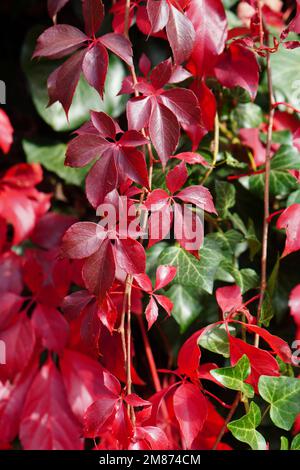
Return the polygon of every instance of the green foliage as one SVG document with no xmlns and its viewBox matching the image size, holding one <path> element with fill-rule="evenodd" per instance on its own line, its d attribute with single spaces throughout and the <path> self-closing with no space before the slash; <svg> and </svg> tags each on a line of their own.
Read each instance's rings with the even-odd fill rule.
<svg viewBox="0 0 300 470">
<path fill-rule="evenodd" d="M 210 351 L 221 355 L 226 358 L 230 357 L 228 333 L 224 324 L 215 325 L 204 330 L 204 331 L 200 336 L 198 342 L 199 346 L 206 349 Z M 228 330 L 233 337 L 235 334 L 235 329 L 232 325 L 228 325 Z"/>
<path fill-rule="evenodd" d="M 250 362 L 247 356 L 243 355 L 236 364 L 235 366 L 231 367 L 227 367 L 211 370 L 210 372 L 216 380 L 229 389 L 234 390 L 241 391 L 246 397 L 251 398 L 254 396 L 254 391 L 252 386 L 244 382 L 247 378 L 251 372 Z"/>
<path fill-rule="evenodd" d="M 234 437 L 240 441 L 248 444 L 254 450 L 266 450 L 266 442 L 262 434 L 255 429 L 260 425 L 261 421 L 261 413 L 259 407 L 252 400 L 249 410 L 247 414 L 238 420 L 232 421 L 228 424 L 228 428 L 234 436 Z"/>
<path fill-rule="evenodd" d="M 172 312 L 172 316 L 176 321 L 180 327 L 180 332 L 184 333 L 193 322 L 198 318 L 202 311 L 202 307 L 198 298 L 195 294 L 194 290 L 185 286 L 179 284 L 175 284 L 168 290 L 167 294 L 174 304 Z"/>
<path fill-rule="evenodd" d="M 72 168 L 64 165 L 66 149 L 66 145 L 62 143 L 52 143 L 48 145 L 44 145 L 33 141 L 23 140 L 23 147 L 26 157 L 28 163 L 39 163 L 49 171 L 53 172 L 67 183 L 75 185 L 82 185 L 90 166 L 83 168 Z"/>
<path fill-rule="evenodd" d="M 159 257 L 159 263 L 177 266 L 177 274 L 175 279 L 177 283 L 187 286 L 196 287 L 205 291 L 211 294 L 213 290 L 214 281 L 217 268 L 221 260 L 221 256 L 213 242 L 206 240 L 203 246 L 200 250 L 200 260 L 183 249 L 179 246 L 171 246 L 162 251 Z"/>
<path fill-rule="evenodd" d="M 236 191 L 234 185 L 223 181 L 216 181 L 215 185 L 216 193 L 216 208 L 220 217 L 223 218 L 227 218 L 229 209 L 235 205 L 236 195 Z"/>
<path fill-rule="evenodd" d="M 296 378 L 286 377 L 279 377 L 261 376 L 258 385 L 259 392 L 263 399 L 271 405 L 270 410 L 270 416 L 274 424 L 278 427 L 285 430 L 290 430 L 294 423 L 297 414 L 300 413 L 300 380 Z"/>
</svg>

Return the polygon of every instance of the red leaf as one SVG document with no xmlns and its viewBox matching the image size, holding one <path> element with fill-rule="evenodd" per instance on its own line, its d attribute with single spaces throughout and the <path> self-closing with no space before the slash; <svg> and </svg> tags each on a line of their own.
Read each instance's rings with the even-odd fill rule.
<svg viewBox="0 0 300 470">
<path fill-rule="evenodd" d="M 104 8 L 102 0 L 82 0 L 82 7 L 86 34 L 91 37 L 95 36 L 100 27 L 104 17 Z"/>
<path fill-rule="evenodd" d="M 98 316 L 100 320 L 107 329 L 112 333 L 115 327 L 116 322 L 118 318 L 118 313 L 117 309 L 115 305 L 107 295 L 106 297 L 99 307 L 97 313 Z"/>
<path fill-rule="evenodd" d="M 104 375 L 110 376 L 97 361 L 79 352 L 70 350 L 65 350 L 62 357 L 60 359 L 60 366 L 64 383 L 67 391 L 68 399 L 72 410 L 79 420 L 82 421 L 87 408 L 107 390 L 104 384 Z"/>
<path fill-rule="evenodd" d="M 82 68 L 84 75 L 87 81 L 92 87 L 96 89 L 103 99 L 104 88 L 105 82 L 108 66 L 109 59 L 108 54 L 106 48 L 99 42 L 95 42 L 92 46 L 86 53 L 83 61 Z"/>
<path fill-rule="evenodd" d="M 229 334 L 230 348 L 230 354 L 231 364 L 235 365 L 242 356 L 246 354 L 250 362 L 251 368 L 251 373 L 245 382 L 252 384 L 255 389 L 256 393 L 258 393 L 258 381 L 261 375 L 276 376 L 280 375 L 278 362 L 276 360 L 269 352 L 258 348 L 246 343 L 240 339 L 233 337 Z"/>
<path fill-rule="evenodd" d="M 152 284 L 150 279 L 147 274 L 143 273 L 139 274 L 135 274 L 134 277 L 134 278 L 140 288 L 144 291 L 148 293 L 151 293 L 152 291 Z"/>
<path fill-rule="evenodd" d="M 193 442 L 203 427 L 208 415 L 208 408 L 206 399 L 197 386 L 189 383 L 184 383 L 177 388 L 174 394 L 173 400 L 174 412 L 179 424 L 183 442 L 185 443 L 185 448 L 190 449 Z"/>
<path fill-rule="evenodd" d="M 124 133 L 119 141 L 119 144 L 124 147 L 136 147 L 150 143 L 148 142 L 150 141 L 141 134 L 141 133 L 134 130 L 131 130 Z"/>
<path fill-rule="evenodd" d="M 175 218 L 174 219 L 174 230 L 175 238 L 183 248 L 191 253 L 198 258 L 199 254 L 198 252 L 203 242 L 204 237 L 204 233 L 203 224 L 199 216 L 189 208 L 185 206 L 183 207 L 176 203 L 174 205 Z"/>
<path fill-rule="evenodd" d="M 0 314 L 0 330 L 7 328 L 12 322 L 15 318 L 19 311 L 24 301 L 24 299 L 18 295 L 12 292 L 5 292 L 1 295 Z"/>
<path fill-rule="evenodd" d="M 133 66 L 132 54 L 133 55 L 131 43 L 124 35 L 115 33 L 108 33 L 98 39 L 104 46 L 110 50 L 124 61 L 130 66 Z"/>
<path fill-rule="evenodd" d="M 164 91 L 161 97 L 163 104 L 174 113 L 182 127 L 185 128 L 194 125 L 198 125 L 200 121 L 200 111 L 197 99 L 193 91 L 182 88 L 175 88 L 168 90 Z"/>
<path fill-rule="evenodd" d="M 282 339 L 277 336 L 271 334 L 267 330 L 256 325 L 249 324 L 245 324 L 245 328 L 253 333 L 257 334 L 270 346 L 274 353 L 278 355 L 283 361 L 287 363 L 291 363 L 291 351 L 289 345 Z"/>
<path fill-rule="evenodd" d="M 173 158 L 179 159 L 180 160 L 188 164 L 199 164 L 207 167 L 208 166 L 209 166 L 208 162 L 204 159 L 204 157 L 199 154 L 195 152 L 184 152 L 182 153 L 176 154 Z"/>
<path fill-rule="evenodd" d="M 172 301 L 167 297 L 163 295 L 154 294 L 154 296 L 156 300 L 167 313 L 170 316 L 174 305 Z"/>
<path fill-rule="evenodd" d="M 85 437 L 95 438 L 107 430 L 107 422 L 111 420 L 109 419 L 114 416 L 115 410 L 119 397 L 108 391 L 102 394 L 101 398 L 96 401 L 91 405 L 88 408 L 84 416 L 84 433 Z"/>
<path fill-rule="evenodd" d="M 1 398 L 0 405 L 0 442 L 12 442 L 17 436 L 19 431 L 19 427 L 22 411 L 28 390 L 37 371 L 37 364 L 30 363 L 10 386 L 8 382 L 2 386 L 0 382 L 0 394 Z"/>
<path fill-rule="evenodd" d="M 284 251 L 282 257 L 286 256 L 291 253 L 300 250 L 300 204 L 292 204 L 281 214 L 277 221 L 277 229 L 286 229 L 286 242 Z"/>
<path fill-rule="evenodd" d="M 173 194 L 176 192 L 184 185 L 188 178 L 188 174 L 185 163 L 181 162 L 180 164 L 175 167 L 170 171 L 168 173 L 166 177 L 166 183 L 167 187 L 171 194 Z"/>
<path fill-rule="evenodd" d="M 166 0 L 147 0 L 147 11 L 148 15 L 151 25 L 151 32 L 156 33 L 163 29 L 166 25 L 168 21 L 169 17 L 169 6 Z"/>
<path fill-rule="evenodd" d="M 180 64 L 189 58 L 193 49 L 195 37 L 195 31 L 192 23 L 189 18 L 172 5 L 170 5 L 169 12 L 169 18 L 166 29 L 167 36 L 173 53 L 175 63 Z"/>
<path fill-rule="evenodd" d="M 160 428 L 153 426 L 144 426 L 142 427 L 136 427 L 133 443 L 129 448 L 129 450 L 166 450 L 170 448 L 168 439 L 166 435 Z"/>
<path fill-rule="evenodd" d="M 0 287 L 0 293 L 2 294 L 6 292 L 12 292 L 16 294 L 20 294 L 23 288 L 22 274 L 21 269 L 21 258 L 13 252 L 9 252 L 0 254 L 0 276 L 1 280 Z"/>
<path fill-rule="evenodd" d="M 17 320 L 6 329 L 1 332 L 1 341 L 3 341 L 5 345 L 6 363 L 0 366 L 0 379 L 3 383 L 8 379 L 13 379 L 17 373 L 24 370 L 24 364 L 28 364 L 33 354 L 35 343 L 35 334 L 30 320 L 23 313 L 18 316 Z"/>
<path fill-rule="evenodd" d="M 185 188 L 175 195 L 176 197 L 187 203 L 194 204 L 201 209 L 211 213 L 217 214 L 213 201 L 210 191 L 206 187 L 199 185 L 195 186 L 190 186 Z"/>
<path fill-rule="evenodd" d="M 259 67 L 255 53 L 242 45 L 237 43 L 232 43 L 226 51 L 222 54 L 215 67 L 215 74 L 219 82 L 226 87 L 231 88 L 239 86 L 245 89 L 250 95 L 253 101 L 257 93 L 259 81 Z"/>
<path fill-rule="evenodd" d="M 70 216 L 62 214 L 55 212 L 49 212 L 41 217 L 37 223 L 35 227 L 34 231 L 31 236 L 31 240 L 40 247 L 48 250 L 57 247 L 61 244 L 62 237 L 68 228 L 77 221 L 75 217 Z"/>
<path fill-rule="evenodd" d="M 140 151 L 134 148 L 130 147 L 122 147 L 117 154 L 116 161 L 119 169 L 122 173 L 135 182 L 142 185 L 142 186 L 149 187 L 148 175 L 147 166 L 145 160 L 144 154 Z M 121 139 L 120 144 L 121 146 Z"/>
<path fill-rule="evenodd" d="M 116 123 L 110 116 L 103 112 L 98 112 L 92 111 L 91 114 L 91 121 L 94 126 L 98 131 L 101 137 L 106 138 L 115 139 L 116 135 L 116 133 L 120 131 L 119 130 L 118 126 Z"/>
<path fill-rule="evenodd" d="M 9 119 L 5 112 L 1 109 L 0 110 L 0 147 L 5 154 L 9 152 L 11 145 L 13 141 L 13 129 Z"/>
<path fill-rule="evenodd" d="M 215 62 L 217 57 L 224 49 L 227 33 L 227 23 L 225 11 L 221 0 L 191 0 L 190 4 L 186 12 L 187 16 L 193 24 L 196 32 L 196 37 L 193 51 L 188 65 L 190 70 L 196 75 L 201 77 L 209 73 Z"/>
<path fill-rule="evenodd" d="M 216 296 L 217 302 L 222 311 L 223 315 L 224 314 L 234 311 L 237 311 L 243 307 L 243 301 L 240 287 L 236 285 L 228 286 L 216 289 Z"/>
<path fill-rule="evenodd" d="M 69 112 L 77 85 L 80 77 L 82 65 L 86 51 L 87 50 L 81 50 L 73 55 L 50 75 L 47 82 L 48 86 L 49 102 L 48 106 L 49 106 L 58 101 L 61 103 L 65 111 L 67 118 Z"/>
<path fill-rule="evenodd" d="M 134 129 L 138 131 L 147 126 L 150 118 L 151 112 L 151 98 L 148 96 L 144 98 L 140 96 L 136 98 L 132 98 L 128 101 L 126 109 L 128 124 L 129 129 Z"/>
<path fill-rule="evenodd" d="M 130 238 L 125 239 L 117 239 L 115 243 L 115 247 L 116 259 L 117 263 L 126 273 L 131 274 L 135 274 L 144 273 L 146 265 L 146 260 L 145 251 L 142 245 L 136 240 Z"/>
<path fill-rule="evenodd" d="M 257 166 L 263 165 L 265 162 L 266 154 L 266 150 L 260 139 L 260 134 L 258 128 L 246 128 L 244 129 L 240 129 L 239 134 L 242 143 L 246 146 L 252 149 L 255 162 Z"/>
<path fill-rule="evenodd" d="M 42 368 L 30 387 L 24 406 L 20 428 L 20 440 L 25 450 L 82 450 L 82 442 L 80 438 L 80 430 L 77 422 L 70 408 L 61 375 L 54 365 L 52 361 L 48 361 Z"/>
<path fill-rule="evenodd" d="M 157 209 L 158 204 L 150 209 L 155 213 L 152 213 L 149 219 L 149 241 L 148 248 L 159 241 L 164 239 L 169 234 L 173 219 L 173 214 L 172 207 L 166 202 Z"/>
<path fill-rule="evenodd" d="M 53 18 L 54 18 L 61 9 L 67 4 L 69 0 L 48 0 L 48 12 L 50 17 Z"/>
<path fill-rule="evenodd" d="M 168 83 L 171 77 L 173 68 L 171 59 L 168 59 L 158 64 L 152 71 L 150 75 L 150 81 L 154 88 L 157 90 L 161 88 Z"/>
<path fill-rule="evenodd" d="M 159 210 L 167 204 L 170 196 L 169 195 L 165 190 L 161 189 L 156 189 L 150 193 L 145 203 L 145 207 L 146 206 L 148 210 Z"/>
<path fill-rule="evenodd" d="M 69 334 L 69 326 L 66 320 L 57 309 L 47 305 L 38 304 L 33 312 L 32 319 L 32 323 L 36 331 L 38 337 L 40 337 L 43 346 L 51 351 L 59 353 L 63 350 L 67 342 Z"/>
<path fill-rule="evenodd" d="M 69 142 L 66 155 L 66 159 L 65 164 L 68 166 L 77 167 L 81 167 L 86 165 L 91 162 L 95 158 L 100 156 L 108 147 L 108 142 L 103 138 L 97 135 L 84 134 L 77 137 Z"/>
<path fill-rule="evenodd" d="M 110 240 L 105 239 L 97 251 L 84 262 L 82 274 L 85 284 L 89 291 L 97 296 L 100 302 L 103 300 L 107 292 L 112 285 L 115 277 L 115 263 L 114 256 Z"/>
<path fill-rule="evenodd" d="M 165 167 L 170 155 L 174 153 L 178 144 L 180 132 L 179 125 L 176 116 L 165 106 L 163 104 L 157 103 L 153 108 L 151 113 L 149 125 L 150 138 L 158 154 L 163 166 Z"/>
<path fill-rule="evenodd" d="M 114 159 L 108 154 L 106 154 L 99 159 L 92 168 L 89 173 L 86 179 L 86 194 L 89 201 L 94 208 L 96 208 L 104 202 L 105 196 L 113 190 L 117 188 L 118 184 L 118 175 L 117 170 Z"/>
<path fill-rule="evenodd" d="M 206 84 L 204 79 L 200 80 L 195 80 L 190 87 L 190 88 L 195 94 L 198 100 L 198 104 L 200 108 L 200 122 L 197 126 L 189 127 L 185 129 L 193 143 L 193 149 L 197 149 L 203 137 L 210 131 L 214 129 L 214 124 L 216 112 L 216 100 L 214 94 Z"/>
<path fill-rule="evenodd" d="M 134 129 L 138 131 L 147 126 L 150 118 L 152 106 L 151 108 L 151 97 L 137 97 L 129 100 L 127 104 L 126 110 L 129 129 Z"/>
<path fill-rule="evenodd" d="M 140 58 L 139 63 L 139 69 L 142 74 L 146 77 L 149 73 L 151 69 L 151 62 L 150 60 L 145 53 L 143 53 Z"/>
<path fill-rule="evenodd" d="M 177 360 L 178 368 L 178 372 L 181 374 L 185 374 L 190 377 L 194 377 L 198 375 L 197 374 L 199 363 L 201 357 L 201 353 L 200 349 L 198 345 L 198 339 L 200 335 L 202 330 L 198 330 L 187 340 L 185 342 L 182 346 L 179 351 Z"/>
<path fill-rule="evenodd" d="M 137 407 L 152 406 L 151 402 L 148 401 L 143 399 L 134 393 L 132 393 L 128 395 L 125 397 L 126 404 L 127 403 L 132 406 Z"/>
<path fill-rule="evenodd" d="M 292 290 L 290 295 L 289 302 L 290 312 L 293 318 L 295 323 L 297 326 L 297 339 L 300 339 L 299 337 L 300 329 L 300 284 L 299 284 Z"/>
<path fill-rule="evenodd" d="M 164 265 L 160 265 L 157 269 L 156 274 L 155 290 L 158 290 L 163 288 L 171 282 L 174 278 L 176 276 L 177 268 L 173 266 Z"/>
<path fill-rule="evenodd" d="M 64 57 L 72 53 L 85 43 L 89 38 L 77 28 L 69 25 L 60 24 L 51 27 L 45 30 L 39 37 L 37 41 L 37 45 L 32 58 L 41 57 L 48 57 L 52 59 L 56 59 Z"/>
<path fill-rule="evenodd" d="M 65 234 L 63 238 L 62 249 L 63 254 L 71 258 L 79 259 L 86 258 L 95 253 L 103 242 L 105 235 L 104 231 L 102 226 L 91 222 L 78 222 L 70 227 Z"/>
<path fill-rule="evenodd" d="M 148 330 L 151 328 L 157 319 L 158 315 L 158 307 L 156 302 L 152 295 L 150 299 L 150 300 L 145 310 L 145 315 L 147 320 L 148 326 Z"/>
</svg>

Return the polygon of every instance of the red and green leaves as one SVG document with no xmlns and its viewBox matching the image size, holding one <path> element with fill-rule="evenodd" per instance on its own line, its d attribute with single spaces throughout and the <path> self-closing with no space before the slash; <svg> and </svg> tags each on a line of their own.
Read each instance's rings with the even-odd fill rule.
<svg viewBox="0 0 300 470">
<path fill-rule="evenodd" d="M 81 32 L 79 29 L 69 25 L 55 25 L 49 28 L 39 37 L 33 57 L 46 57 L 50 59 L 56 59 L 61 58 L 78 51 L 73 55 L 62 65 L 51 74 L 48 80 L 49 102 L 50 105 L 57 101 L 61 102 L 67 116 L 71 105 L 75 90 L 82 71 L 89 84 L 97 90 L 103 98 L 104 87 L 108 66 L 108 54 L 107 49 L 117 55 L 130 66 L 132 65 L 132 50 L 130 41 L 122 35 L 115 33 L 108 33 L 100 37 L 95 36 L 101 26 L 104 16 L 104 8 L 102 0 L 84 0 L 82 4 L 85 28 L 85 33 Z M 57 11 L 57 5 L 51 12 Z"/>
</svg>

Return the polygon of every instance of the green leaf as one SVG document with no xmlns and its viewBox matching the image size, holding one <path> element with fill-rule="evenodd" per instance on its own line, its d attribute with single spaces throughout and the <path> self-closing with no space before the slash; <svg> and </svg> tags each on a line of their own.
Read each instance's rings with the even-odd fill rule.
<svg viewBox="0 0 300 470">
<path fill-rule="evenodd" d="M 237 284 L 241 289 L 242 294 L 246 293 L 249 290 L 258 287 L 259 283 L 259 277 L 257 273 L 252 269 L 248 268 L 245 268 L 240 270 L 236 269 L 232 269 L 231 273 L 235 280 Z"/>
<path fill-rule="evenodd" d="M 300 450 L 300 434 L 297 434 L 294 438 L 291 444 L 291 450 Z"/>
<path fill-rule="evenodd" d="M 241 391 L 246 397 L 251 398 L 254 396 L 254 388 L 250 385 L 245 383 L 244 381 L 249 375 L 251 371 L 250 363 L 248 357 L 244 354 L 235 365 L 235 366 L 216 369 L 210 371 L 211 375 L 223 385 L 228 388 L 234 390 Z"/>
<path fill-rule="evenodd" d="M 90 166 L 83 168 L 73 168 L 65 166 L 64 164 L 66 149 L 66 145 L 62 143 L 46 145 L 42 145 L 32 141 L 24 140 L 22 143 L 26 158 L 28 163 L 39 163 L 49 171 L 53 172 L 61 178 L 67 183 L 75 185 L 81 185 L 83 182 Z"/>
<path fill-rule="evenodd" d="M 193 289 L 185 287 L 179 284 L 175 285 L 171 286 L 167 293 L 168 296 L 174 305 L 172 311 L 172 315 L 180 327 L 180 332 L 183 334 L 199 315 L 202 311 L 202 307 L 199 301 L 193 294 Z"/>
<path fill-rule="evenodd" d="M 300 95 L 299 91 L 300 87 L 300 81 L 298 77 L 300 76 L 300 50 L 298 49 L 288 50 L 283 47 L 280 47 L 276 54 L 271 54 L 271 63 L 273 83 L 274 90 L 278 101 L 287 101 L 298 109 L 300 105 Z M 295 36 L 297 40 L 299 36 Z"/>
<path fill-rule="evenodd" d="M 263 115 L 261 107 L 253 103 L 248 103 L 244 104 L 240 104 L 234 108 L 230 115 L 231 124 L 235 129 L 248 128 L 258 128 L 263 121 Z"/>
<path fill-rule="evenodd" d="M 272 301 L 275 291 L 277 283 L 280 264 L 280 258 L 278 258 L 273 269 L 268 281 L 267 288 L 263 302 L 262 307 L 260 318 L 260 324 L 264 325 L 268 327 L 270 322 L 274 315 L 274 311 Z"/>
<path fill-rule="evenodd" d="M 220 324 L 213 327 L 209 327 L 205 329 L 198 339 L 198 343 L 201 347 L 206 349 L 210 351 L 221 355 L 226 358 L 230 357 L 228 334 L 224 324 Z M 235 328 L 229 324 L 228 328 L 231 335 L 234 336 L 235 334 Z"/>
<path fill-rule="evenodd" d="M 248 224 L 247 230 L 247 234 L 245 236 L 246 240 L 247 240 L 250 252 L 250 259 L 253 260 L 254 256 L 260 251 L 261 247 L 261 243 L 258 239 L 256 235 L 255 227 L 254 223 L 252 219 L 249 219 Z"/>
<path fill-rule="evenodd" d="M 115 117 L 119 116 L 124 110 L 126 98 L 123 96 L 117 96 L 123 80 L 125 76 L 125 70 L 120 60 L 114 56 L 111 56 L 106 82 L 109 86 L 107 85 L 103 102 L 98 93 L 91 87 L 87 83 L 82 76 L 77 87 L 69 114 L 69 124 L 64 111 L 60 103 L 55 103 L 47 109 L 48 101 L 47 80 L 52 71 L 62 63 L 61 61 L 31 60 L 37 37 L 44 28 L 39 26 L 29 31 L 22 49 L 22 66 L 27 79 L 30 93 L 37 111 L 47 124 L 57 131 L 64 132 L 77 128 L 82 124 L 89 119 L 90 108 L 97 111 L 103 111 Z"/>
<path fill-rule="evenodd" d="M 227 218 L 228 216 L 229 209 L 235 205 L 236 197 L 236 190 L 234 185 L 223 181 L 216 181 L 215 185 L 216 193 L 216 208 L 220 217 Z"/>
<path fill-rule="evenodd" d="M 209 234 L 206 237 L 207 240 L 212 240 L 218 245 L 219 249 L 225 257 L 235 255 L 236 251 L 238 247 L 243 241 L 243 236 L 237 231 L 232 229 L 225 232 L 217 232 Z"/>
<path fill-rule="evenodd" d="M 273 195 L 279 195 L 283 196 L 288 195 L 291 191 L 297 187 L 297 180 L 287 171 L 291 169 L 300 169 L 300 153 L 292 146 L 286 145 L 282 145 L 271 161 L 270 182 L 270 193 Z M 261 196 L 263 195 L 265 174 L 250 176 L 249 181 L 250 189 Z"/>
<path fill-rule="evenodd" d="M 235 438 L 242 442 L 247 443 L 254 450 L 266 450 L 266 442 L 262 434 L 255 430 L 260 425 L 261 421 L 261 413 L 259 408 L 252 400 L 249 410 L 247 414 L 241 418 L 237 420 L 233 421 L 228 424 L 228 428 L 231 432 Z"/>
<path fill-rule="evenodd" d="M 203 246 L 200 250 L 200 260 L 178 246 L 172 246 L 163 250 L 159 257 L 159 263 L 175 266 L 177 267 L 176 283 L 189 286 L 200 288 L 211 294 L 213 291 L 214 278 L 222 257 L 220 253 L 216 249 L 215 243 L 210 243 L 209 241 L 205 241 Z"/>
<path fill-rule="evenodd" d="M 289 450 L 289 443 L 288 439 L 284 436 L 281 436 L 280 441 L 281 443 L 280 450 Z"/>
<path fill-rule="evenodd" d="M 287 200 L 287 206 L 289 206 L 296 203 L 300 204 L 300 189 L 298 189 L 290 194 Z"/>
<path fill-rule="evenodd" d="M 157 243 L 150 248 L 146 250 L 147 262 L 147 273 L 150 278 L 151 278 L 153 282 L 155 279 L 156 270 L 160 263 L 159 262 L 159 256 L 163 251 L 167 247 L 169 246 L 167 242 L 166 241 L 162 241 L 158 243 Z"/>
<path fill-rule="evenodd" d="M 280 428 L 289 431 L 292 427 L 296 417 L 300 411 L 300 380 L 296 378 L 284 377 L 279 377 L 261 376 L 258 385 L 259 392 L 263 399 L 271 405 L 270 410 L 270 416 L 274 424 Z"/>
</svg>

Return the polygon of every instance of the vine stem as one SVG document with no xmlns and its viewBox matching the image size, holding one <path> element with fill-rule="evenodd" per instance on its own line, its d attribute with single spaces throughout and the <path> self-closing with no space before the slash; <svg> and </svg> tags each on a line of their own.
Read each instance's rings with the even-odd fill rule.
<svg viewBox="0 0 300 470">
<path fill-rule="evenodd" d="M 270 52 L 266 51 L 267 71 L 268 90 L 269 104 L 269 115 L 267 137 L 265 169 L 264 188 L 264 213 L 263 230 L 262 245 L 261 268 L 261 276 L 260 293 L 257 317 L 257 324 L 260 321 L 263 303 L 267 287 L 267 267 L 268 245 L 269 228 L 270 206 L 270 181 L 271 159 L 271 152 L 274 118 L 275 109 L 274 106 L 274 101 L 275 103 L 273 88 Z M 259 335 L 256 333 L 254 345 L 257 347 L 259 346 Z M 269 36 L 267 41 L 269 43 Z"/>
<path fill-rule="evenodd" d="M 129 395 L 132 391 L 131 360 L 131 343 L 132 339 L 131 320 L 131 308 L 132 286 L 133 279 L 132 275 L 127 275 L 125 285 L 123 308 L 120 329 L 119 328 L 122 338 L 122 345 L 125 359 L 126 377 L 126 388 Z M 132 0 L 126 0 L 125 7 L 124 30 L 124 36 L 129 38 L 130 5 Z M 154 158 L 151 145 L 149 142 L 147 145 L 149 156 L 149 168 L 148 172 L 149 184 L 149 188 L 151 188 L 153 171 Z M 153 374 L 154 360 L 149 342 L 145 331 L 145 337 L 146 353 L 152 374 Z M 139 96 L 139 92 L 136 86 L 138 82 L 134 65 L 129 68 L 134 87 L 134 93 L 137 98 Z M 134 424 L 135 422 L 135 416 L 133 407 L 128 404 L 128 414 Z M 143 203 L 147 191 L 144 187 L 139 201 L 140 207 Z M 127 334 L 125 339 L 125 317 L 127 317 Z M 143 233 L 147 223 L 147 219 L 145 218 L 142 229 Z M 144 136 L 147 137 L 145 129 L 140 130 Z M 160 384 L 157 375 L 158 382 L 156 385 Z"/>
<path fill-rule="evenodd" d="M 231 420 L 239 404 L 241 396 L 240 392 L 238 392 L 233 403 L 229 412 L 227 416 L 220 432 L 216 440 L 212 449 L 212 450 L 216 450 L 223 437 L 226 430 L 228 424 Z"/>
<path fill-rule="evenodd" d="M 138 315 L 138 320 L 141 331 L 145 349 L 146 354 L 150 369 L 154 386 L 156 392 L 158 392 L 162 390 L 161 384 L 159 378 L 155 361 L 149 341 L 145 326 L 143 319 L 141 315 Z"/>
<path fill-rule="evenodd" d="M 213 160 L 211 165 L 207 172 L 205 174 L 201 182 L 202 185 L 206 182 L 209 177 L 214 169 L 217 161 L 217 158 L 219 153 L 219 149 L 220 129 L 220 124 L 218 114 L 216 111 L 215 121 L 214 132 L 214 143 Z"/>
</svg>

